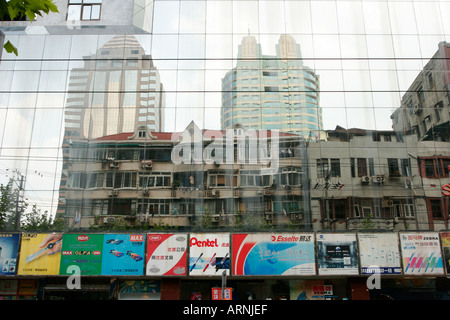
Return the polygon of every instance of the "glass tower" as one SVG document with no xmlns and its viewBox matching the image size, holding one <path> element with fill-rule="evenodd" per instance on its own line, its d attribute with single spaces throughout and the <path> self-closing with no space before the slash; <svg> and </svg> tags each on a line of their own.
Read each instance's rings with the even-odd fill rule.
<svg viewBox="0 0 450 320">
<path fill-rule="evenodd" d="M 237 66 L 225 74 L 222 80 L 222 99 L 221 122 L 223 129 L 228 129 L 238 125 L 252 129 L 276 129 L 284 132 L 297 134 L 304 137 L 318 137 L 323 128 L 322 115 L 319 105 L 319 76 L 310 68 L 304 65 L 302 60 L 300 46 L 291 35 L 281 35 L 276 46 L 276 55 L 263 55 L 261 47 L 254 36 L 249 35 L 243 38 L 238 50 Z"/>
</svg>

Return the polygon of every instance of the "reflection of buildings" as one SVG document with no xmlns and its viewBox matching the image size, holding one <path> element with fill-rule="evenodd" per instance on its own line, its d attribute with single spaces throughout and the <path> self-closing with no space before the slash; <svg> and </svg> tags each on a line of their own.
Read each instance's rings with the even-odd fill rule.
<svg viewBox="0 0 450 320">
<path fill-rule="evenodd" d="M 83 58 L 85 67 L 72 69 L 69 84 L 65 115 L 66 138 L 71 137 L 92 139 L 102 136 L 134 131 L 136 127 L 147 127 L 152 131 L 162 131 L 164 98 L 158 72 L 150 56 L 145 54 L 144 50 L 134 36 L 117 35 L 98 50 L 96 54 Z"/>
<path fill-rule="evenodd" d="M 344 129 L 338 126 L 335 130 L 327 131 L 327 140 L 309 144 L 308 151 L 311 182 L 311 204 L 314 229 L 349 230 L 374 229 L 385 230 L 440 230 L 448 228 L 448 199 L 441 197 L 441 185 L 445 184 L 449 176 L 450 150 L 447 142 L 427 141 L 418 141 L 414 134 L 405 135 L 392 131 L 375 131 L 359 129 Z"/>
<path fill-rule="evenodd" d="M 150 56 L 145 54 L 144 50 L 134 36 L 126 35 L 116 35 L 104 45 L 93 55 L 83 58 L 84 64 L 83 68 L 75 68 L 71 70 L 65 112 L 65 127 L 63 147 L 63 168 L 60 187 L 58 214 L 64 214 L 67 204 L 66 191 L 67 185 L 73 177 L 67 172 L 71 164 L 69 157 L 71 141 L 90 140 L 105 136 L 120 134 L 126 132 L 135 132 L 145 139 L 152 139 L 151 131 L 161 131 L 163 124 L 164 95 L 158 72 Z M 86 156 L 96 158 L 95 150 L 86 151 Z M 90 158 L 86 158 L 89 163 Z"/>
<path fill-rule="evenodd" d="M 222 81 L 222 102 L 221 117 L 222 129 L 232 128 L 238 124 L 248 128 L 254 128 L 272 130 L 276 129 L 285 132 L 297 134 L 304 137 L 315 136 L 322 128 L 322 115 L 319 105 L 319 77 L 309 68 L 302 64 L 300 48 L 291 35 L 282 35 L 279 40 L 276 56 L 266 56 L 262 54 L 261 47 L 253 36 L 244 37 L 239 48 L 237 66 L 226 74 Z"/>
<path fill-rule="evenodd" d="M 392 115 L 393 123 L 393 130 L 401 132 L 411 132 L 416 134 L 419 140 L 431 140 L 450 141 L 450 117 L 449 113 L 450 109 L 450 44 L 442 41 L 439 45 L 439 49 L 416 78 L 402 98 L 401 105 Z"/>
<path fill-rule="evenodd" d="M 73 140 L 69 149 L 70 155 L 66 187 L 66 208 L 65 215 L 71 227 L 88 227 L 90 222 L 98 220 L 101 225 L 124 217 L 130 224 L 155 225 L 162 223 L 169 226 L 191 228 L 199 224 L 208 227 L 241 227 L 245 229 L 263 229 L 268 225 L 296 225 L 301 230 L 310 228 L 308 196 L 301 190 L 307 185 L 307 171 L 304 167 L 304 142 L 295 135 L 280 133 L 277 151 L 278 163 L 274 171 L 268 170 L 268 165 L 259 161 L 252 164 L 249 157 L 241 164 L 236 158 L 240 144 L 238 137 L 242 133 L 231 130 L 236 136 L 232 137 L 232 163 L 225 160 L 222 164 L 201 162 L 174 164 L 177 158 L 172 153 L 178 142 L 172 136 L 178 137 L 180 133 L 173 133 L 152 132 L 154 139 L 145 139 L 142 131 L 106 136 L 91 140 Z M 193 122 L 182 134 L 189 134 L 193 145 L 201 144 L 204 149 L 213 141 L 208 135 L 222 133 L 226 141 L 226 131 L 199 130 Z M 274 137 L 270 133 L 265 141 L 269 145 L 274 143 Z M 81 222 L 73 221 L 81 213 Z M 250 145 L 243 147 L 249 152 Z"/>
</svg>

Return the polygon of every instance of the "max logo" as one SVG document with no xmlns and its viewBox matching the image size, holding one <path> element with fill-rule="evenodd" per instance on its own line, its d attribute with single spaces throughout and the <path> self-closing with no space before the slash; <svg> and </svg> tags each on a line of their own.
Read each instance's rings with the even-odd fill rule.
<svg viewBox="0 0 450 320">
<path fill-rule="evenodd" d="M 442 186 L 442 194 L 445 196 L 450 196 L 450 184 L 446 184 Z"/>
</svg>

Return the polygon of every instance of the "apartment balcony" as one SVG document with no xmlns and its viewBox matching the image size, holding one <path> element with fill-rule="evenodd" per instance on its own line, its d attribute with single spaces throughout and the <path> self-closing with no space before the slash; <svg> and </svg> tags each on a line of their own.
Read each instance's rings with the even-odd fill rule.
<svg viewBox="0 0 450 320">
<path fill-rule="evenodd" d="M 347 230 L 380 230 L 393 231 L 395 223 L 394 218 L 366 218 L 355 217 L 347 219 Z"/>
</svg>

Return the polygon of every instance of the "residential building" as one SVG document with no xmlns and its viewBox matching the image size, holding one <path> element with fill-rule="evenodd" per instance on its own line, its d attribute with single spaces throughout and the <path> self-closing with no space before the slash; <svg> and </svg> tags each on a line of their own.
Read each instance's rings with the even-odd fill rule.
<svg viewBox="0 0 450 320">
<path fill-rule="evenodd" d="M 447 42 L 440 42 L 437 51 L 420 72 L 402 97 L 401 106 L 395 110 L 391 117 L 393 120 L 393 130 L 401 132 L 412 132 L 416 134 L 418 140 L 426 140 L 449 141 L 450 137 L 449 127 L 450 128 L 449 118 L 450 102 L 450 65 L 449 61 L 450 55 L 450 44 Z"/>
<path fill-rule="evenodd" d="M 396 231 L 403 230 L 444 230 L 448 228 L 448 200 L 441 195 L 441 187 L 447 183 L 450 154 L 447 142 L 418 141 L 415 134 L 404 134 L 393 131 L 380 131 L 361 129 L 347 129 L 337 126 L 335 130 L 327 131 L 327 141 L 311 142 L 308 148 L 311 182 L 311 201 L 312 215 L 315 229 L 337 230 L 358 230 L 368 228 Z"/>
</svg>

